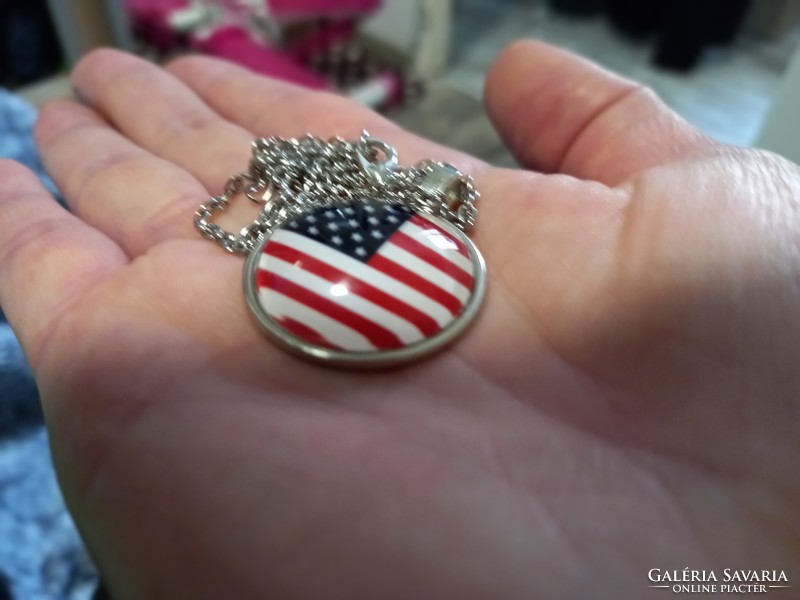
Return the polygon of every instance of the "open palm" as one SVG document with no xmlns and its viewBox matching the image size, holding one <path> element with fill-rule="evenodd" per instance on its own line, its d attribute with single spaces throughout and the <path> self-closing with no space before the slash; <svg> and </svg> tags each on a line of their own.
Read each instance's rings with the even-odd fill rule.
<svg viewBox="0 0 800 600">
<path fill-rule="evenodd" d="M 37 374 L 50 429 L 55 461 L 69 506 L 115 598 L 640 598 L 665 592 L 647 589 L 649 569 L 769 568 L 800 575 L 800 436 L 800 372 L 795 368 L 800 345 L 800 174 L 795 166 L 770 155 L 721 146 L 701 136 L 640 88 L 553 48 L 527 41 L 507 50 L 490 73 L 486 99 L 491 116 L 523 164 L 537 171 L 499 169 L 407 134 L 381 118 L 338 97 L 301 90 L 208 58 L 183 58 L 164 71 L 131 56 L 104 49 L 85 58 L 72 77 L 84 105 L 62 101 L 43 110 L 36 132 L 43 159 L 74 213 L 62 210 L 20 165 L 0 163 L 0 300 Z M 474 240 L 486 257 L 490 275 L 487 303 L 475 326 L 450 349 L 412 367 L 371 373 L 326 369 L 284 354 L 265 339 L 247 313 L 241 289 L 242 259 L 200 238 L 192 227 L 193 210 L 247 162 L 253 136 L 356 136 L 365 128 L 396 147 L 404 165 L 425 158 L 449 161 L 473 175 L 482 194 Z"/>
</svg>

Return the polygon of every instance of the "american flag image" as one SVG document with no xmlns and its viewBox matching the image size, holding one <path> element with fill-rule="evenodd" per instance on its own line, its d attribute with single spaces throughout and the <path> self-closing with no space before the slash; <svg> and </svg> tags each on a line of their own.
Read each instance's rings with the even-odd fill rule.
<svg viewBox="0 0 800 600">
<path fill-rule="evenodd" d="M 355 353 L 394 350 L 406 347 L 435 336 L 461 315 L 475 288 L 476 267 L 465 242 L 429 217 L 402 204 L 365 199 L 317 208 L 282 224 L 263 245 L 253 277 L 258 302 L 265 313 L 285 331 L 304 342 L 328 349 Z"/>
</svg>

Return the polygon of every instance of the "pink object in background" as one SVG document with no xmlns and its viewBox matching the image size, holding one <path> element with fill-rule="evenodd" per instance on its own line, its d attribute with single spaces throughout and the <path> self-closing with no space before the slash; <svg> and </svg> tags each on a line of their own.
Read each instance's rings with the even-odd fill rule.
<svg viewBox="0 0 800 600">
<path fill-rule="evenodd" d="M 324 79 L 298 64 L 281 52 L 267 47 L 255 41 L 244 28 L 233 26 L 219 27 L 209 35 L 192 37 L 192 45 L 202 52 L 225 59 L 271 77 L 287 81 L 312 89 L 325 89 L 329 87 Z"/>
<path fill-rule="evenodd" d="M 279 19 L 306 19 L 329 18 L 352 18 L 367 15 L 381 6 L 381 0 L 266 0 L 271 15 Z"/>
<path fill-rule="evenodd" d="M 189 4 L 187 0 L 125 0 L 125 6 L 136 31 L 161 51 L 168 51 L 177 46 L 179 37 L 170 24 L 170 17 L 175 11 L 186 9 Z"/>
<path fill-rule="evenodd" d="M 271 48 L 266 40 L 257 39 L 249 29 L 250 19 L 259 13 L 253 5 L 237 0 L 217 0 L 207 3 L 198 3 L 187 0 L 123 0 L 137 33 L 165 54 L 189 43 L 194 49 L 244 66 L 256 72 L 314 89 L 327 89 L 331 87 L 327 80 L 307 66 L 313 58 L 323 55 L 336 45 L 345 43 L 355 35 L 358 20 L 381 7 L 381 0 L 261 0 L 268 8 L 267 15 L 275 22 L 290 22 L 299 20 L 313 25 L 312 29 L 296 36 L 281 49 Z M 357 99 L 369 104 L 382 104 L 398 97 L 398 83 L 385 76 L 375 78 L 354 90 Z"/>
<path fill-rule="evenodd" d="M 356 32 L 356 27 L 353 21 L 346 20 L 329 24 L 292 43 L 285 49 L 289 52 L 297 59 L 303 62 L 307 61 L 316 54 L 325 52 L 334 44 L 338 42 L 343 42 L 353 38 Z"/>
<path fill-rule="evenodd" d="M 402 98 L 403 92 L 402 82 L 399 76 L 395 72 L 387 71 L 357 85 L 352 87 L 344 92 L 347 97 L 354 101 L 366 106 L 374 108 L 399 102 Z"/>
</svg>

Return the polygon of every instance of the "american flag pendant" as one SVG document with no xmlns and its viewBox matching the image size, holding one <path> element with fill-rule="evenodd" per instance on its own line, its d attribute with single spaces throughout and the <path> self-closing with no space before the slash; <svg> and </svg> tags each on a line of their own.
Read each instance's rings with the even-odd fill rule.
<svg viewBox="0 0 800 600">
<path fill-rule="evenodd" d="M 451 223 L 396 202 L 373 199 L 361 199 L 317 206 L 276 226 L 249 255 L 244 269 L 244 287 L 248 305 L 262 328 L 277 344 L 290 351 L 316 361 L 347 367 L 384 367 L 416 360 L 442 348 L 463 332 L 479 311 L 486 287 L 486 266 L 478 250 L 468 237 Z"/>
</svg>

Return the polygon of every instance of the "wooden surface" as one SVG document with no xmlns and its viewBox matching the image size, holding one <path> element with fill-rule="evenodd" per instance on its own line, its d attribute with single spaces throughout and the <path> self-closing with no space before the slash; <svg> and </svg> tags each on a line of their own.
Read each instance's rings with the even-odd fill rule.
<svg viewBox="0 0 800 600">
<path fill-rule="evenodd" d="M 72 97 L 72 89 L 67 75 L 57 75 L 13 91 L 38 108 L 49 101 L 55 99 Z"/>
<path fill-rule="evenodd" d="M 513 167 L 517 164 L 504 146 L 485 114 L 481 102 L 474 97 L 455 88 L 446 83 L 435 82 L 429 84 L 422 99 L 412 106 L 390 112 L 387 116 L 406 129 L 434 141 L 469 153 L 497 166 Z"/>
</svg>

